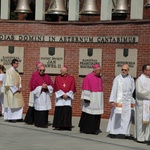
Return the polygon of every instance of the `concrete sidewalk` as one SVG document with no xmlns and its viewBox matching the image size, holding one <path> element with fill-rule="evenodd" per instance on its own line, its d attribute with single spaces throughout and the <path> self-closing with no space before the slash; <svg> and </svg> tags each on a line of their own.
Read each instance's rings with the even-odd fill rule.
<svg viewBox="0 0 150 150">
<path fill-rule="evenodd" d="M 14 123 L 4 122 L 3 117 L 0 117 L 0 150 L 4 150 L 2 149 L 9 150 L 113 150 L 149 150 L 150 146 L 146 144 L 144 144 L 138 143 L 132 140 L 124 139 L 112 139 L 108 137 L 107 136 L 106 129 L 108 120 L 106 119 L 102 119 L 101 124 L 101 128 L 103 132 L 98 135 L 83 134 L 79 133 L 78 123 L 79 121 L 79 117 L 73 117 L 73 124 L 74 128 L 70 131 L 59 131 L 55 130 L 50 126 L 47 128 L 38 128 L 33 125 L 26 125 L 24 122 L 20 123 Z M 53 119 L 53 116 L 49 116 L 50 123 Z M 132 126 L 131 132 L 133 133 L 133 128 Z"/>
</svg>

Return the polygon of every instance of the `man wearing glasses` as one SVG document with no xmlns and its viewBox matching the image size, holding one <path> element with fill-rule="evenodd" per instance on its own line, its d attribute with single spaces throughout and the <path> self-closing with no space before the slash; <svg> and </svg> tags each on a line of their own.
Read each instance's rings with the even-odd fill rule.
<svg viewBox="0 0 150 150">
<path fill-rule="evenodd" d="M 111 113 L 108 124 L 107 128 L 107 132 L 109 132 L 109 137 L 112 138 L 128 138 L 130 137 L 130 133 L 131 115 L 131 111 L 133 106 L 134 108 L 135 101 L 133 97 L 132 97 L 135 87 L 134 83 L 134 79 L 129 75 L 129 66 L 126 64 L 125 63 L 122 67 L 121 72 L 122 73 L 117 76 L 116 76 L 113 82 L 113 84 L 111 94 L 109 100 L 109 101 L 111 104 L 112 108 Z"/>
<path fill-rule="evenodd" d="M 6 71 L 5 89 L 4 100 L 4 120 L 11 122 L 22 121 L 22 116 L 24 103 L 22 95 L 22 91 L 21 78 L 17 70 L 19 63 L 17 59 L 13 59 L 11 63 L 11 68 Z"/>
<path fill-rule="evenodd" d="M 51 101 L 50 96 L 52 95 L 53 89 L 53 83 L 51 77 L 49 75 L 45 74 L 45 67 L 46 66 L 42 65 L 38 68 L 38 73 L 34 75 L 34 79 L 33 79 L 31 87 L 31 91 L 33 91 L 34 97 L 34 124 L 36 127 L 47 128 L 48 128 L 48 117 L 49 111 L 51 108 Z"/>
<path fill-rule="evenodd" d="M 143 73 L 141 75 L 136 81 L 136 102 L 135 109 L 136 107 L 135 129 L 135 137 L 137 141 L 138 142 L 142 143 L 146 143 L 150 144 L 150 64 L 145 64 L 147 65 L 143 65 L 142 70 Z"/>
</svg>

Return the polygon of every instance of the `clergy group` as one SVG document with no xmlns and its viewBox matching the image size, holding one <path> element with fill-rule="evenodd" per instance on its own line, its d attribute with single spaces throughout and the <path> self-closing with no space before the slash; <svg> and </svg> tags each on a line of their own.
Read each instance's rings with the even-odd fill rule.
<svg viewBox="0 0 150 150">
<path fill-rule="evenodd" d="M 4 120 L 10 122 L 21 122 L 23 121 L 27 124 L 32 124 L 37 127 L 44 128 L 48 128 L 49 125 L 53 125 L 52 126 L 54 130 L 65 130 L 72 131 L 72 106 L 76 89 L 75 80 L 74 76 L 69 74 L 69 69 L 67 66 L 63 66 L 60 70 L 60 74 L 56 76 L 53 82 L 50 76 L 45 73 L 46 67 L 42 62 L 37 62 L 35 69 L 30 79 L 30 83 L 29 106 L 26 114 L 23 120 L 23 112 L 24 102 L 22 94 L 22 88 L 21 77 L 17 69 L 19 65 L 18 59 L 13 59 L 10 67 L 6 72 L 2 72 L 2 68 L 0 68 L 1 73 L 0 74 L 0 92 L 1 100 L 3 108 L 2 113 L 3 111 Z M 115 77 L 112 83 L 112 89 L 110 92 L 109 104 L 110 102 L 111 111 L 106 131 L 110 138 L 117 138 L 132 139 L 136 141 L 141 143 L 145 143 L 150 142 L 150 65 L 148 64 L 143 65 L 141 74 L 136 80 L 129 74 L 130 70 L 128 64 L 123 64 L 121 69 L 120 74 Z M 81 115 L 78 126 L 80 133 L 87 134 L 92 134 L 97 135 L 102 132 L 100 127 L 101 123 L 101 117 L 104 112 L 104 97 L 103 86 L 102 67 L 98 64 L 94 64 L 92 69 L 90 73 L 86 75 L 83 81 L 81 89 L 81 96 L 82 110 Z M 52 107 L 52 96 L 53 92 L 55 99 L 55 108 L 53 122 L 51 123 L 48 120 L 49 111 Z M 130 132 L 131 123 L 133 122 L 135 130 L 134 135 L 131 135 Z"/>
</svg>

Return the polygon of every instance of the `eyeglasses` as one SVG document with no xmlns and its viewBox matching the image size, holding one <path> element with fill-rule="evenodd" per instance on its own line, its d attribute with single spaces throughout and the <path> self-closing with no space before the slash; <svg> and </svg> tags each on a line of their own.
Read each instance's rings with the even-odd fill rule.
<svg viewBox="0 0 150 150">
<path fill-rule="evenodd" d="M 41 68 L 40 72 L 45 72 L 45 68 L 43 71 Z"/>
<path fill-rule="evenodd" d="M 127 71 L 127 69 L 120 69 L 123 71 Z"/>
</svg>

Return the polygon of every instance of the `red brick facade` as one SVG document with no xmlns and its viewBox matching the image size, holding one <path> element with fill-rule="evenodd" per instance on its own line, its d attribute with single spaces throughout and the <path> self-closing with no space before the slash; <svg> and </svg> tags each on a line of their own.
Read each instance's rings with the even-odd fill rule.
<svg viewBox="0 0 150 150">
<path fill-rule="evenodd" d="M 137 76 L 139 76 L 141 72 L 142 65 L 146 63 L 150 63 L 150 20 L 148 20 L 150 17 L 150 9 L 143 10 L 145 15 L 144 20 L 135 21 L 127 19 L 127 20 L 118 21 L 80 22 L 52 22 L 40 21 L 18 21 L 0 20 L 0 34 L 36 35 L 61 36 L 123 36 L 138 36 L 140 42 L 133 44 L 112 44 L 108 43 L 104 44 L 98 43 L 63 43 L 41 42 L 30 42 L 8 41 L 0 41 L 0 46 L 17 46 L 24 47 L 24 73 L 20 75 L 22 76 L 23 88 L 23 93 L 25 104 L 24 113 L 26 113 L 28 107 L 29 87 L 29 80 L 32 74 L 35 70 L 35 65 L 36 61 L 39 61 L 40 53 L 40 47 L 60 47 L 64 48 L 65 56 L 65 63 L 69 68 L 70 74 L 74 75 L 76 82 L 76 87 L 77 91 L 73 103 L 73 116 L 80 116 L 81 110 L 81 101 L 80 97 L 81 93 L 81 88 L 83 77 L 79 77 L 78 73 L 79 57 L 79 48 L 98 48 L 102 49 L 102 69 L 104 88 L 104 96 L 105 108 L 103 116 L 104 118 L 108 118 L 110 113 L 110 106 L 108 101 L 112 85 L 112 82 L 115 75 L 115 52 L 117 48 L 133 48 L 138 49 L 138 53 Z M 50 111 L 50 115 L 54 113 L 54 94 L 52 98 L 52 103 L 53 107 Z M 55 75 L 50 74 L 50 75 L 54 81 Z"/>
</svg>

